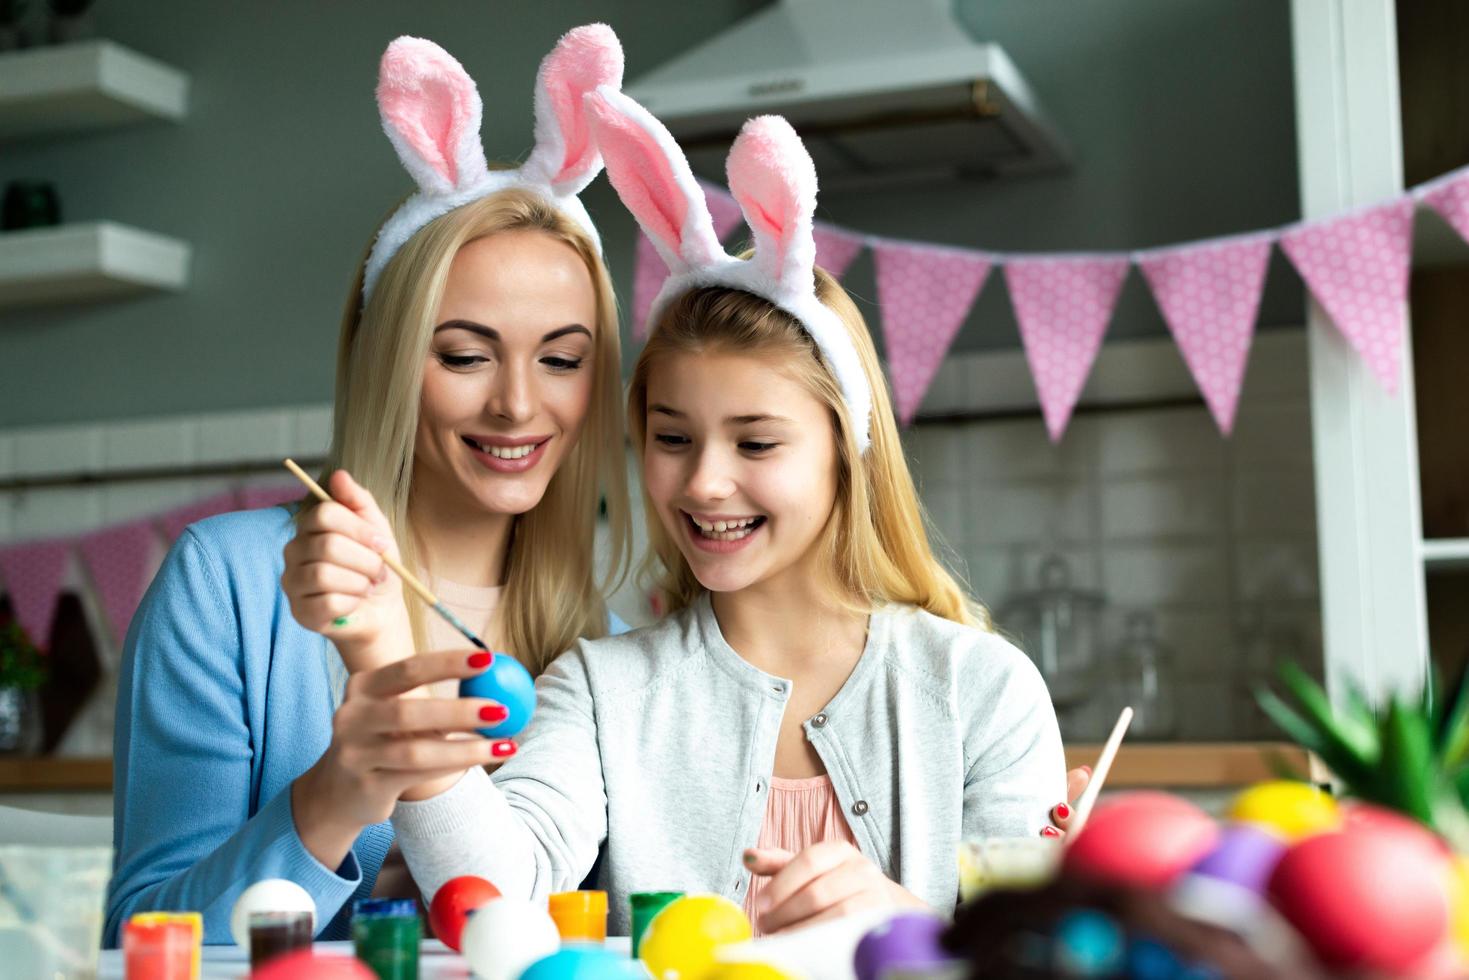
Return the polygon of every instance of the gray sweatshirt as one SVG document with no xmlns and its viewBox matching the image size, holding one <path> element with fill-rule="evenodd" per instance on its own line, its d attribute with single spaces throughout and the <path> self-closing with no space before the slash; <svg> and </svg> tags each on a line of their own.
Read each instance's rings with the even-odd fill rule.
<svg viewBox="0 0 1469 980">
<path fill-rule="evenodd" d="M 644 630 L 583 642 L 557 659 L 537 681 L 538 706 L 516 755 L 491 777 L 476 768 L 439 797 L 397 805 L 392 820 L 408 867 L 427 896 L 456 875 L 475 874 L 493 881 L 503 893 L 539 899 L 581 885 L 607 841 L 597 887 L 607 890 L 611 935 L 628 933 L 630 893 L 655 890 L 719 893 L 741 905 L 748 882 L 741 851 L 756 843 L 764 816 L 780 723 L 793 683 L 755 668 L 727 644 L 706 595 L 697 604 Z M 1036 835 L 1048 822 L 1049 809 L 1064 798 L 1064 758 L 1057 723 L 1044 683 L 1031 662 L 1004 638 L 905 606 L 887 606 L 871 615 L 866 646 L 850 677 L 823 710 L 803 721 L 804 731 L 825 765 L 858 846 L 886 875 L 935 907 L 949 911 L 957 900 L 957 844 L 963 838 Z"/>
</svg>

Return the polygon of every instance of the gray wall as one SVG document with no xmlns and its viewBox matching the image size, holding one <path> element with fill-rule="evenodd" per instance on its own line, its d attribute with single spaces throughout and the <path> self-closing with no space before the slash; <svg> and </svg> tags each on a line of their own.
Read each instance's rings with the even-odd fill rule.
<svg viewBox="0 0 1469 980">
<path fill-rule="evenodd" d="M 29 176 L 57 182 L 67 220 L 113 219 L 180 237 L 194 244 L 193 280 L 185 293 L 108 305 L 0 312 L 0 425 L 18 425 L 328 401 L 336 332 L 349 278 L 377 222 L 410 185 L 378 126 L 372 95 L 377 58 L 389 38 L 407 32 L 436 39 L 460 58 L 486 95 L 485 144 L 492 159 L 522 154 L 530 144 L 529 88 L 539 59 L 564 29 L 591 20 L 609 21 L 624 39 L 630 79 L 761 5 L 757 0 L 531 2 L 527 0 L 355 0 L 351 4 L 227 2 L 223 0 L 99 0 L 99 33 L 189 71 L 193 80 L 191 112 L 184 123 L 8 146 L 0 156 L 0 181 Z M 1074 171 L 1054 178 L 828 195 L 820 216 L 864 231 L 986 248 L 1028 250 L 1137 248 L 1285 223 L 1298 215 L 1288 5 L 1277 0 L 958 0 L 968 24 L 1005 47 L 1077 150 Z M 992 278 L 956 345 L 963 350 L 1019 344 L 1001 279 Z M 630 281 L 633 224 L 601 181 L 585 197 L 602 226 L 609 260 L 623 295 Z M 1151 336 L 1165 330 L 1137 275 L 1131 277 L 1109 336 Z M 1277 260 L 1261 317 L 1266 325 L 1301 322 L 1299 281 Z M 876 296 L 866 256 L 850 272 L 848 284 L 862 298 Z"/>
</svg>

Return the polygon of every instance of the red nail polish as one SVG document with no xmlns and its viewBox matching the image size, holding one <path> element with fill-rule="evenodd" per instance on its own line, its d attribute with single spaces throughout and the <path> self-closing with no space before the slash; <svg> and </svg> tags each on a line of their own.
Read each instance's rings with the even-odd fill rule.
<svg viewBox="0 0 1469 980">
<path fill-rule="evenodd" d="M 504 758 L 515 754 L 517 750 L 516 744 L 512 741 L 508 740 L 493 743 L 492 750 L 492 755 L 498 758 Z"/>
<path fill-rule="evenodd" d="M 487 722 L 502 722 L 508 718 L 508 709 L 502 706 L 494 705 L 489 705 L 481 708 L 479 712 L 480 719 Z"/>
<path fill-rule="evenodd" d="M 1046 826 L 1041 829 L 1041 836 L 1051 838 L 1058 837 L 1060 836 L 1060 832 L 1056 827 Z"/>
<path fill-rule="evenodd" d="M 1068 819 L 1071 814 L 1071 809 L 1068 804 L 1063 802 L 1055 808 L 1055 813 L 1059 819 Z"/>
<path fill-rule="evenodd" d="M 472 668 L 481 669 L 489 666 L 492 660 L 491 654 L 486 652 L 477 652 L 468 657 L 468 665 Z"/>
</svg>

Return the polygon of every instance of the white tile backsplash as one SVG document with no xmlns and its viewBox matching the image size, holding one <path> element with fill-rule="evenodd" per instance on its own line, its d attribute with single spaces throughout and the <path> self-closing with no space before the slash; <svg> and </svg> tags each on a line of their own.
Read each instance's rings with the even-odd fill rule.
<svg viewBox="0 0 1469 980">
<path fill-rule="evenodd" d="M 40 477 L 97 471 L 102 468 L 104 459 L 103 443 L 104 427 L 93 425 L 63 425 L 10 430 L 10 435 L 13 441 L 13 477 Z"/>
<path fill-rule="evenodd" d="M 1225 530 L 1227 484 L 1215 477 L 1188 475 L 1157 475 L 1104 482 L 1101 487 L 1101 535 L 1108 540 L 1120 541 L 1188 537 L 1205 539 L 1219 537 Z"/>
<path fill-rule="evenodd" d="M 296 451 L 292 436 L 298 413 L 292 410 L 281 409 L 258 412 L 246 412 L 210 417 L 202 420 L 199 429 L 199 461 L 207 463 L 224 463 L 244 460 L 255 462 L 282 458 Z"/>
<path fill-rule="evenodd" d="M 1098 420 L 1100 429 L 1098 455 L 1101 473 L 1106 476 L 1151 472 L 1203 471 L 1216 472 L 1224 466 L 1225 445 L 1208 413 L 1200 409 L 1165 408 L 1114 413 Z"/>
<path fill-rule="evenodd" d="M 112 424 L 103 429 L 103 466 L 109 470 L 127 470 L 181 467 L 198 462 L 199 423 L 195 418 L 143 420 Z"/>
<path fill-rule="evenodd" d="M 332 435 L 332 410 L 330 406 L 312 406 L 301 408 L 295 411 L 295 426 L 293 436 L 292 454 L 302 457 L 323 457 L 329 449 Z"/>
</svg>

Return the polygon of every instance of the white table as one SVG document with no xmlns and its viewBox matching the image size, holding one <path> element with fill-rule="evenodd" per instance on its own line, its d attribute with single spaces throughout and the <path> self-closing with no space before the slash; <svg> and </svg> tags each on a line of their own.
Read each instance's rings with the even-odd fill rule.
<svg viewBox="0 0 1469 980">
<path fill-rule="evenodd" d="M 419 973 L 420 980 L 463 980 L 472 975 L 462 956 L 450 950 L 437 940 L 426 940 L 422 943 Z M 203 948 L 201 980 L 245 980 L 250 973 L 247 952 L 234 945 L 222 946 L 207 946 Z M 102 950 L 97 980 L 124 980 L 124 954 L 119 950 Z M 320 953 L 351 956 L 354 949 L 350 941 L 316 942 L 314 949 Z M 631 947 L 628 937 L 610 937 L 606 944 L 609 949 L 626 955 Z"/>
</svg>

